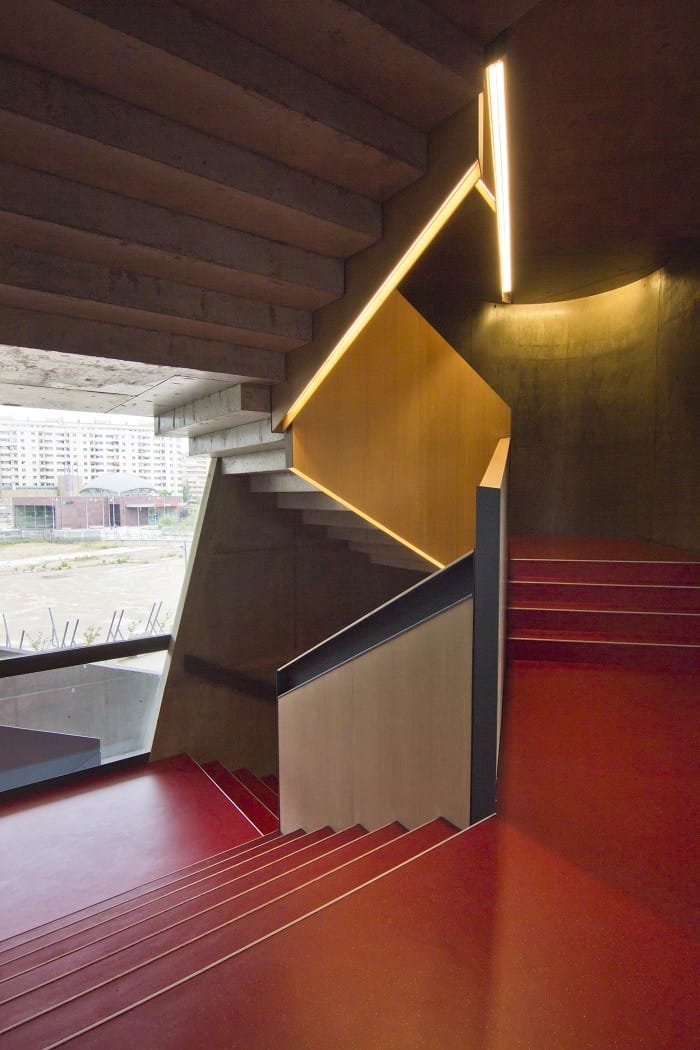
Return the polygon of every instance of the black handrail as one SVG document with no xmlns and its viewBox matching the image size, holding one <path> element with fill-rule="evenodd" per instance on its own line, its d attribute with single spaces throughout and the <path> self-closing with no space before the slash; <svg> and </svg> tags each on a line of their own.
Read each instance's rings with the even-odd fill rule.
<svg viewBox="0 0 700 1050">
<path fill-rule="evenodd" d="M 168 649 L 172 637 L 169 633 L 94 645 L 51 650 L 25 655 L 8 657 L 0 660 L 0 679 L 105 661 L 144 654 Z"/>
<path fill-rule="evenodd" d="M 185 654 L 183 661 L 184 670 L 189 674 L 210 682 L 228 687 L 265 700 L 276 700 L 276 690 L 272 683 L 236 670 L 216 664 L 191 654 Z"/>
<path fill-rule="evenodd" d="M 277 695 L 281 696 L 389 640 L 473 595 L 473 552 L 469 552 L 443 569 L 436 572 L 282 667 L 277 671 Z"/>
</svg>

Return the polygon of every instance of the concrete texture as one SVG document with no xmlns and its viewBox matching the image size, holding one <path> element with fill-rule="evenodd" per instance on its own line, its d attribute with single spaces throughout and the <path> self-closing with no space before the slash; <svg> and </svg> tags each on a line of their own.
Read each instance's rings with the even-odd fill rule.
<svg viewBox="0 0 700 1050">
<path fill-rule="evenodd" d="M 222 475 L 215 467 L 208 501 L 175 628 L 175 645 L 163 690 L 162 704 L 152 750 L 154 758 L 185 750 L 198 760 L 217 758 L 230 767 L 245 765 L 261 773 L 277 767 L 277 705 L 229 687 L 201 681 L 183 672 L 185 654 L 274 684 L 276 668 L 415 582 L 415 572 L 371 565 L 363 555 L 350 552 L 344 543 L 330 541 L 320 529 L 302 526 L 300 512 L 278 510 L 273 495 L 249 493 L 247 477 Z"/>
<path fill-rule="evenodd" d="M 700 549 L 700 458 L 700 361 L 697 354 L 697 278 L 689 267 L 683 272 L 660 271 L 626 287 L 583 299 L 538 306 L 486 306 L 471 320 L 464 316 L 461 331 L 452 319 L 453 336 L 467 359 L 513 408 L 511 527 L 514 532 L 607 535 L 654 541 L 692 550 Z"/>
</svg>

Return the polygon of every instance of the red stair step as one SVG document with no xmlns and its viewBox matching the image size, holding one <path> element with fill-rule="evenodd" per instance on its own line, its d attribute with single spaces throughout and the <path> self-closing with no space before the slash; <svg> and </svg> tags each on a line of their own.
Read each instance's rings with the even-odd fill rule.
<svg viewBox="0 0 700 1050">
<path fill-rule="evenodd" d="M 237 777 L 218 762 L 209 762 L 202 767 L 205 771 L 217 785 L 242 811 L 261 834 L 279 829 L 279 820 Z"/>
<path fill-rule="evenodd" d="M 274 774 L 267 774 L 260 778 L 279 798 L 279 782 L 278 777 Z"/>
<path fill-rule="evenodd" d="M 22 972 L 14 968 L 10 969 L 10 965 L 34 953 L 47 948 L 63 940 L 110 918 L 129 911 L 152 898 L 160 896 L 180 886 L 214 875 L 220 870 L 240 860 L 250 860 L 261 857 L 281 843 L 294 840 L 304 833 L 297 831 L 281 837 L 278 832 L 261 837 L 201 862 L 195 863 L 170 874 L 76 912 L 31 931 L 32 937 L 25 936 L 20 941 L 13 937 L 11 946 L 0 954 L 0 978 L 9 972 Z"/>
<path fill-rule="evenodd" d="M 669 584 L 691 586 L 700 586 L 700 561 L 631 561 L 568 559 L 510 558 L 509 563 L 509 580 L 516 581 L 592 582 L 647 584 Z"/>
<path fill-rule="evenodd" d="M 233 771 L 234 775 L 276 816 L 279 817 L 279 795 L 276 793 L 266 784 L 247 769 L 241 768 Z"/>
<path fill-rule="evenodd" d="M 185 981 L 205 969 L 216 965 L 252 944 L 299 920 L 417 856 L 455 834 L 456 829 L 444 820 L 436 820 L 352 860 L 307 884 L 290 891 L 277 900 L 263 904 L 237 919 L 205 934 L 187 944 L 174 945 L 159 958 L 146 965 L 139 965 L 122 976 L 105 977 L 99 986 L 56 1007 L 46 1010 L 4 1034 L 3 1050 L 35 1050 L 37 1045 L 51 1045 L 81 1032 L 169 988 L 176 982 Z M 361 849 L 362 840 L 340 849 L 348 853 Z"/>
<path fill-rule="evenodd" d="M 264 852 L 258 852 L 252 857 L 234 858 L 234 863 L 200 877 L 196 875 L 162 892 L 155 892 L 128 906 L 120 908 L 92 923 L 85 923 L 65 936 L 7 964 L 2 968 L 0 986 L 0 1002 L 10 996 L 6 989 L 12 978 L 48 965 L 59 959 L 66 959 L 73 953 L 87 946 L 100 943 L 113 934 L 136 928 L 146 918 L 162 913 L 193 899 L 198 899 L 213 887 L 231 883 L 234 879 L 264 870 L 273 863 L 294 855 L 301 850 L 332 835 L 331 828 L 324 828 L 308 835 L 297 832 L 279 838 Z"/>
<path fill-rule="evenodd" d="M 644 612 L 598 609 L 548 609 L 509 607 L 508 612 L 508 633 L 521 636 L 528 631 L 551 632 L 554 637 L 566 632 L 569 637 L 645 642 L 669 642 L 679 644 L 700 644 L 700 614 L 664 612 Z"/>
<path fill-rule="evenodd" d="M 508 584 L 508 601 L 511 606 L 543 608 L 595 608 L 649 611 L 665 611 L 700 613 L 700 587 L 678 585 L 586 583 L 514 580 Z"/>
<path fill-rule="evenodd" d="M 336 863 L 340 848 L 368 834 L 363 827 L 357 826 L 335 834 L 328 827 L 322 835 L 310 835 L 299 841 L 299 848 L 292 853 L 246 873 L 235 874 L 195 896 L 172 902 L 166 907 L 157 902 L 150 908 L 144 909 L 125 927 L 108 930 L 98 939 L 75 948 L 66 954 L 0 984 L 0 1004 L 23 995 L 25 1004 L 30 1001 L 29 992 L 43 996 L 50 994 L 58 1002 L 62 1001 L 62 978 L 71 978 L 70 987 L 90 979 L 95 972 L 94 965 L 103 962 L 110 971 L 122 958 L 122 965 L 125 969 L 133 952 L 139 959 L 145 952 L 157 955 L 158 934 L 168 938 L 189 939 L 193 932 L 191 920 L 207 929 L 249 908 L 249 891 L 265 886 L 269 895 L 278 896 L 279 876 L 297 872 L 299 881 L 307 881 L 311 862 L 336 854 L 331 863 Z M 386 831 L 377 835 L 376 844 L 388 837 Z M 245 901 L 239 906 L 234 903 L 242 896 Z M 52 989 L 44 988 L 52 982 Z M 369 840 L 363 848 L 369 848 Z"/>
<path fill-rule="evenodd" d="M 558 661 L 574 663 L 598 663 L 603 665 L 638 668 L 647 670 L 700 671 L 700 645 L 676 645 L 665 643 L 612 642 L 605 640 L 566 638 L 555 638 L 534 632 L 523 632 L 509 637 L 507 643 L 507 660 L 548 661 Z"/>
</svg>

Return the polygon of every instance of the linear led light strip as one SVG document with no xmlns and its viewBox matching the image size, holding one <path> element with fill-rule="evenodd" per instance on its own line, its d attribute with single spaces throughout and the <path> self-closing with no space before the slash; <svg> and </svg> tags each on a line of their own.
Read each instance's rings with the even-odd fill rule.
<svg viewBox="0 0 700 1050">
<path fill-rule="evenodd" d="M 477 183 L 481 176 L 481 167 L 477 159 L 461 178 L 376 290 L 349 327 L 341 337 L 330 354 L 288 410 L 282 421 L 282 428 L 286 430 L 299 412 L 371 319 L 408 272 L 412 266 L 451 217 Z"/>
<path fill-rule="evenodd" d="M 444 564 L 425 552 L 370 516 L 360 510 L 355 506 L 298 469 L 292 466 L 291 472 L 316 488 L 368 523 L 368 525 L 375 528 L 393 539 L 439 569 L 443 568 Z"/>
<path fill-rule="evenodd" d="M 511 250 L 511 230 L 509 188 L 509 172 L 506 113 L 504 61 L 500 60 L 489 65 L 486 70 L 486 79 L 492 147 L 495 178 L 495 204 L 499 250 L 501 291 L 503 302 L 510 302 L 512 293 Z M 488 199 L 481 187 L 476 185 L 480 192 Z"/>
</svg>

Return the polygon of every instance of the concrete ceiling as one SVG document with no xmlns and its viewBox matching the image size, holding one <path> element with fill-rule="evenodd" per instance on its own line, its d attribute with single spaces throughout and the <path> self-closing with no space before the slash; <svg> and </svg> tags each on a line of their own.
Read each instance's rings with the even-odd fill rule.
<svg viewBox="0 0 700 1050">
<path fill-rule="evenodd" d="M 540 0 L 270 0 L 262 6 L 221 0 L 155 0 L 147 5 L 122 4 L 119 0 L 26 0 L 7 7 L 0 22 L 0 338 L 0 399 L 8 403 L 158 415 L 237 383 L 272 386 L 284 377 L 286 355 L 298 353 L 313 336 L 315 314 L 344 294 L 344 262 L 381 237 L 382 203 L 422 178 L 428 159 L 428 132 L 473 99 L 480 87 L 484 47 L 506 31 L 512 152 L 515 300 L 525 302 L 577 296 L 631 280 L 696 244 L 700 233 L 694 184 L 698 165 L 696 57 L 700 50 L 697 7 L 689 1 Z M 469 199 L 409 276 L 403 289 L 431 316 L 498 296 L 493 217 L 479 199 Z"/>
</svg>

